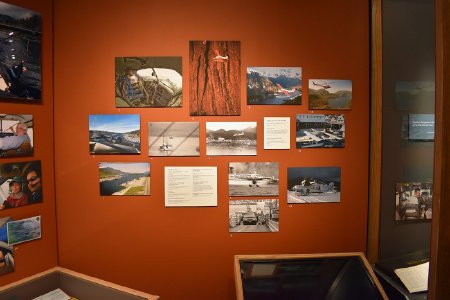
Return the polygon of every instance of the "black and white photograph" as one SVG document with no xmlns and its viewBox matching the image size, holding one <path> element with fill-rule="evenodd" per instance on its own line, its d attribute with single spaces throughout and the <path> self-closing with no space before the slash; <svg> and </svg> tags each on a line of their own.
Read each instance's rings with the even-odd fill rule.
<svg viewBox="0 0 450 300">
<path fill-rule="evenodd" d="M 13 245 L 33 240 L 40 239 L 41 237 L 41 216 L 36 216 L 34 217 L 28 218 L 20 220 L 8 222 L 7 225 L 8 244 Z"/>
<path fill-rule="evenodd" d="M 41 165 L 41 161 L 32 161 L 30 162 L 21 162 L 0 164 L 0 210 L 9 209 L 42 202 L 42 188 Z"/>
<path fill-rule="evenodd" d="M 39 102 L 41 99 L 41 15 L 37 12 L 0 1 L 0 64 L 0 99 L 7 99 L 16 101 Z"/>
<path fill-rule="evenodd" d="M 299 67 L 247 67 L 247 105 L 302 105 L 302 69 Z"/>
<path fill-rule="evenodd" d="M 182 57 L 115 57 L 115 79 L 116 107 L 182 107 Z"/>
<path fill-rule="evenodd" d="M 206 155 L 213 156 L 242 155 L 257 155 L 257 122 L 206 122 Z"/>
<path fill-rule="evenodd" d="M 149 145 L 148 156 L 200 156 L 199 129 L 199 122 L 148 122 L 148 141 Z"/>
<path fill-rule="evenodd" d="M 341 171 L 340 167 L 292 167 L 288 169 L 288 180 L 287 201 L 289 204 L 304 203 L 331 203 L 340 202 Z"/>
<path fill-rule="evenodd" d="M 229 187 L 229 196 L 279 196 L 279 167 L 277 162 L 229 162 L 229 169 L 228 181 Z"/>
<path fill-rule="evenodd" d="M 0 157 L 32 156 L 33 152 L 33 115 L 9 114 L 0 114 Z"/>
<path fill-rule="evenodd" d="M 89 115 L 89 146 L 90 154 L 140 154 L 140 116 L 137 114 L 111 114 L 109 115 Z"/>
<path fill-rule="evenodd" d="M 128 196 L 135 196 L 150 195 L 150 163 L 146 162 L 99 162 L 99 171 L 100 193 L 101 196 L 119 196 L 123 195 Z"/>
<path fill-rule="evenodd" d="M 345 128 L 344 115 L 320 114 L 297 114 L 296 119 L 296 148 L 343 148 L 345 145 Z"/>
<path fill-rule="evenodd" d="M 431 220 L 432 216 L 432 182 L 405 182 L 396 184 L 396 190 L 395 199 L 396 203 L 395 220 L 398 221 L 408 221 L 427 220 Z"/>
<path fill-rule="evenodd" d="M 247 199 L 241 200 L 229 200 L 229 232 L 233 233 L 266 232 L 279 232 L 279 199 L 257 199 L 253 200 Z"/>
</svg>

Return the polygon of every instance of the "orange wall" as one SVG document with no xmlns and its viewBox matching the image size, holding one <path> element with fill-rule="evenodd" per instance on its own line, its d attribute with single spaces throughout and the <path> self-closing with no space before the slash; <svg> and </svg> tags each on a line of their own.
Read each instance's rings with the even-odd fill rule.
<svg viewBox="0 0 450 300">
<path fill-rule="evenodd" d="M 161 296 L 165 299 L 234 299 L 233 254 L 336 252 L 341 251 L 365 251 L 368 201 L 369 65 L 369 3 L 359 0 L 283 1 L 183 1 L 55 0 L 55 160 L 59 263 L 63 267 Z M 353 79 L 353 110 L 345 111 L 347 143 L 345 149 L 295 149 L 294 134 L 296 113 L 309 113 L 306 98 L 302 106 L 246 106 L 246 66 L 302 66 L 304 87 L 308 79 Z M 241 40 L 241 84 L 242 110 L 240 117 L 190 117 L 188 101 L 188 41 L 203 40 Z M 278 161 L 280 165 L 280 233 L 230 234 L 228 230 L 228 205 L 227 168 L 230 161 Z M 120 56 L 183 56 L 184 108 L 164 109 L 116 109 L 114 99 L 114 58 Z M 218 166 L 218 208 L 164 208 L 164 170 L 168 166 Z M 92 114 L 116 114 L 136 113 L 141 115 L 142 155 L 89 155 L 88 116 Z M 342 173 L 341 203 L 337 204 L 288 205 L 286 201 L 287 168 L 292 166 L 340 166 Z M 201 157 L 151 158 L 147 156 L 147 121 L 188 121 L 200 121 Z M 206 157 L 205 152 L 205 121 L 258 121 L 258 155 L 253 157 Z M 151 162 L 151 196 L 137 197 L 100 197 L 99 191 L 98 162 Z M 263 150 L 263 116 L 291 116 L 291 151 Z"/>
<path fill-rule="evenodd" d="M 57 266 L 57 248 L 54 175 L 53 118 L 53 23 L 52 0 L 46 0 L 35 1 L 31 0 L 14 0 L 9 3 L 41 13 L 42 21 L 42 94 L 43 100 L 41 104 L 7 103 L 0 102 L 0 113 L 17 114 L 32 114 L 34 118 L 34 157 L 12 158 L 2 158 L 0 163 L 10 163 L 20 161 L 40 160 L 42 170 L 43 202 L 18 208 L 1 211 L 0 217 L 9 216 L 16 220 L 41 215 L 42 239 L 16 245 L 14 249 L 15 265 L 15 271 L 0 277 L 0 286 Z"/>
</svg>

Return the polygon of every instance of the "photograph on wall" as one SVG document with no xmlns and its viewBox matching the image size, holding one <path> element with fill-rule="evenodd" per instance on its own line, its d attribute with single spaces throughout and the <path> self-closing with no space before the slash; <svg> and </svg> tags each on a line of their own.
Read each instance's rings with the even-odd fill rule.
<svg viewBox="0 0 450 300">
<path fill-rule="evenodd" d="M 290 149 L 290 117 L 264 117 L 264 150 L 280 150 L 284 149 L 286 150 Z"/>
<path fill-rule="evenodd" d="M 7 227 L 8 245 L 13 245 L 33 240 L 40 239 L 41 237 L 41 216 L 36 216 L 34 217 L 28 218 L 20 220 L 8 222 Z"/>
<path fill-rule="evenodd" d="M 432 182 L 405 182 L 405 183 L 396 183 L 396 190 L 395 199 L 396 203 L 395 218 L 396 221 L 406 221 L 429 220 L 432 218 Z"/>
<path fill-rule="evenodd" d="M 238 155 L 257 155 L 257 122 L 206 122 L 206 155 L 215 156 Z"/>
<path fill-rule="evenodd" d="M 182 107 L 182 57 L 115 57 L 115 95 L 116 107 Z"/>
<path fill-rule="evenodd" d="M 140 154 L 140 116 L 137 114 L 106 114 L 104 115 L 89 115 L 89 148 L 90 154 Z"/>
<path fill-rule="evenodd" d="M 240 115 L 241 105 L 240 92 L 241 94 L 240 79 L 240 41 L 189 41 L 189 87 L 190 93 L 189 110 L 191 116 L 233 116 Z"/>
<path fill-rule="evenodd" d="M 247 67 L 247 105 L 302 105 L 302 72 L 300 67 Z"/>
<path fill-rule="evenodd" d="M 288 169 L 288 180 L 287 201 L 289 204 L 304 203 L 331 203 L 340 202 L 341 171 L 340 167 L 293 167 Z"/>
<path fill-rule="evenodd" d="M 99 162 L 99 171 L 100 193 L 101 196 L 121 196 L 119 195 L 131 196 L 150 195 L 150 163 L 144 162 Z"/>
<path fill-rule="evenodd" d="M 33 152 L 33 115 L 0 114 L 0 157 L 32 156 Z"/>
<path fill-rule="evenodd" d="M 229 169 L 228 181 L 229 189 L 229 196 L 279 196 L 279 164 L 276 162 L 229 162 Z"/>
<path fill-rule="evenodd" d="M 422 141 L 427 142 L 433 142 L 435 133 L 435 114 L 409 114 L 408 119 L 408 140 L 413 142 L 417 141 L 418 142 Z"/>
<path fill-rule="evenodd" d="M 13 246 L 8 244 L 7 223 L 12 221 L 11 217 L 2 217 L 0 220 L 0 276 L 7 273 L 14 271 L 14 259 Z"/>
<path fill-rule="evenodd" d="M 148 122 L 148 156 L 200 156 L 199 126 L 199 122 Z"/>
<path fill-rule="evenodd" d="M 296 148 L 343 148 L 345 145 L 345 120 L 344 115 L 320 114 L 297 114 L 296 119 Z"/>
<path fill-rule="evenodd" d="M 256 199 L 254 200 L 246 199 L 244 200 L 229 200 L 229 232 L 235 233 L 244 232 L 279 232 L 279 199 Z"/>
<path fill-rule="evenodd" d="M 184 166 L 165 166 L 164 171 L 165 205 L 167 207 L 198 207 L 217 206 L 217 201 L 218 197 L 217 192 L 217 166 L 198 166 L 194 167 Z"/>
<path fill-rule="evenodd" d="M 435 96 L 435 83 L 432 81 L 396 81 L 395 84 L 395 100 L 396 106 L 398 110 L 411 110 L 425 112 L 434 112 Z"/>
<path fill-rule="evenodd" d="M 342 80 L 316 79 L 310 79 L 308 88 L 309 96 L 309 110 L 350 110 L 352 107 L 352 80 Z"/>
<path fill-rule="evenodd" d="M 30 162 L 26 162 L 8 163 L 0 164 L 0 210 L 18 207 L 30 204 L 38 203 L 42 202 L 42 189 L 41 166 L 41 161 L 32 161 Z"/>
<path fill-rule="evenodd" d="M 0 73 L 0 99 L 4 99 L 20 101 L 21 100 L 36 102 L 41 101 L 41 15 L 37 12 L 0 1 Z"/>
</svg>

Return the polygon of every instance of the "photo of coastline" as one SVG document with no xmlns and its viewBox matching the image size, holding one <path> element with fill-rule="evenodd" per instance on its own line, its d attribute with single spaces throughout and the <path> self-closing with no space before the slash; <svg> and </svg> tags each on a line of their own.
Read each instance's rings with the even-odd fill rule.
<svg viewBox="0 0 450 300">
<path fill-rule="evenodd" d="M 229 189 L 229 196 L 279 196 L 279 168 L 277 162 L 229 162 L 229 169 L 228 181 Z"/>
<path fill-rule="evenodd" d="M 100 193 L 101 196 L 119 196 L 123 195 L 128 196 L 133 196 L 150 195 L 150 163 L 143 163 L 135 162 L 137 163 L 113 162 L 99 162 L 99 171 Z"/>
<path fill-rule="evenodd" d="M 345 120 L 344 115 L 318 114 L 298 114 L 296 117 L 296 148 L 343 148 L 345 145 Z"/>
<path fill-rule="evenodd" d="M 10 99 L 37 102 L 41 100 L 41 20 L 41 15 L 37 12 L 10 4 L 4 2 L 0 2 L 0 55 L 1 59 L 0 68 L 0 99 Z"/>
<path fill-rule="evenodd" d="M 253 200 L 249 199 L 244 200 L 229 200 L 229 232 L 237 233 L 242 232 L 242 233 L 249 232 L 257 233 L 258 232 L 279 232 L 279 199 L 257 199 Z"/>
<path fill-rule="evenodd" d="M 182 107 L 182 57 L 115 57 L 115 79 L 116 107 Z"/>
<path fill-rule="evenodd" d="M 140 116 L 137 114 L 112 114 L 110 115 L 89 115 L 89 146 L 90 154 L 140 154 Z"/>
<path fill-rule="evenodd" d="M 204 40 L 202 41 L 189 41 L 189 48 L 189 110 L 191 116 L 235 116 L 240 115 L 241 107 L 241 89 L 240 85 L 241 81 L 241 74 L 240 41 L 210 41 Z"/>
<path fill-rule="evenodd" d="M 0 157 L 32 156 L 33 152 L 33 115 L 9 114 L 0 114 Z"/>
<path fill-rule="evenodd" d="M 309 110 L 350 110 L 352 107 L 352 80 L 318 79 L 310 79 L 308 88 L 309 96 Z"/>
<path fill-rule="evenodd" d="M 41 238 L 41 218 L 42 217 L 38 216 L 33 217 L 16 221 L 12 221 L 7 223 L 7 227 L 8 243 L 9 245 L 13 245 Z"/>
<path fill-rule="evenodd" d="M 256 144 L 257 140 L 257 122 L 206 122 L 206 155 L 214 156 L 237 155 L 257 155 L 257 150 Z"/>
<path fill-rule="evenodd" d="M 148 137 L 149 149 L 148 156 L 200 156 L 199 126 L 199 122 L 148 122 Z"/>
<path fill-rule="evenodd" d="M 288 182 L 287 200 L 288 204 L 303 203 L 323 203 L 340 202 L 341 172 L 341 167 L 290 167 L 287 172 Z"/>
<path fill-rule="evenodd" d="M 293 105 L 302 105 L 302 86 L 301 67 L 247 67 L 247 105 L 284 105 L 288 104 Z"/>
</svg>

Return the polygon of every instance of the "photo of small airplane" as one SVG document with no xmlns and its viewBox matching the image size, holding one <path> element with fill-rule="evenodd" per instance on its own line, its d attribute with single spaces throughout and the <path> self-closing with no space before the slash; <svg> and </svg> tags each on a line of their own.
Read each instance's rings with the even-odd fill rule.
<svg viewBox="0 0 450 300">
<path fill-rule="evenodd" d="M 215 49 L 214 52 L 216 55 L 213 59 L 214 61 L 219 62 L 223 62 L 228 61 L 228 56 L 224 56 L 220 55 L 217 49 Z"/>
<path fill-rule="evenodd" d="M 313 83 L 312 81 L 313 85 L 322 87 L 323 89 L 327 89 L 331 88 L 331 85 L 329 85 L 335 83 L 333 82 L 329 82 L 317 83 L 313 81 Z"/>
</svg>

